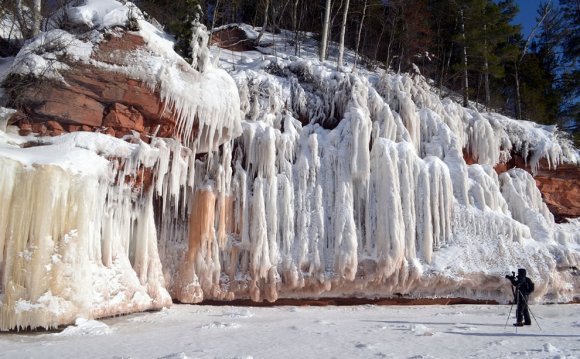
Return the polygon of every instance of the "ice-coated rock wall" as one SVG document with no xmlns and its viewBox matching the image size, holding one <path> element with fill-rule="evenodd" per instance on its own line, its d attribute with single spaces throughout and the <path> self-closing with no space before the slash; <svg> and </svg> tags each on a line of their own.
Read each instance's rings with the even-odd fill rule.
<svg viewBox="0 0 580 359">
<path fill-rule="evenodd" d="M 203 299 L 247 298 L 273 301 L 280 297 L 353 296 L 371 297 L 391 294 L 463 296 L 504 300 L 511 294 L 502 279 L 506 272 L 523 265 L 538 283 L 536 297 L 548 300 L 568 300 L 577 295 L 575 275 L 561 269 L 577 265 L 580 254 L 570 244 L 579 242 L 578 234 L 555 224 L 530 174 L 518 169 L 498 176 L 491 166 L 507 158 L 511 150 L 542 151 L 555 166 L 563 159 L 577 161 L 577 155 L 566 157 L 561 143 L 544 128 L 467 108 L 448 100 L 441 101 L 420 77 L 337 73 L 308 61 L 281 60 L 275 76 L 264 70 L 272 64 L 258 62 L 232 72 L 240 92 L 241 105 L 246 117 L 243 134 L 230 145 L 198 162 L 201 181 L 194 202 L 216 213 L 212 222 L 203 214 L 205 229 L 181 242 L 189 250 L 187 259 L 182 259 L 179 273 L 193 274 L 192 279 L 171 281 L 169 289 L 179 301 L 197 302 Z M 481 164 L 466 165 L 462 152 L 466 147 Z M 227 227 L 225 241 L 223 235 L 224 207 Z M 557 236 L 566 237 L 566 241 L 555 242 Z M 521 129 L 517 138 L 510 133 Z M 299 118 L 311 119 L 306 125 Z M 223 197 L 233 204 L 225 206 Z"/>
<path fill-rule="evenodd" d="M 569 268 L 579 266 L 580 222 L 556 225 L 529 173 L 515 169 L 498 176 L 492 166 L 508 160 L 512 151 L 522 153 L 534 169 L 544 157 L 552 167 L 564 161 L 578 164 L 578 153 L 552 129 L 462 107 L 450 99 L 441 100 L 422 77 L 361 70 L 352 73 L 338 72 L 310 57 L 292 58 L 280 46 L 274 54 L 223 54 L 221 66 L 199 73 L 189 67 L 183 76 L 175 69 L 185 64 L 160 50 L 141 64 L 129 62 L 123 70 L 156 87 L 179 114 L 178 139 L 152 138 L 148 144 L 130 135 L 121 140 L 95 133 L 76 133 L 50 138 L 20 137 L 0 120 L 0 330 L 29 327 L 52 327 L 71 322 L 78 317 L 92 318 L 170 306 L 171 299 L 195 304 L 205 299 L 228 300 L 247 297 L 255 301 L 310 297 L 372 297 L 399 294 L 414 296 L 449 296 L 506 300 L 512 295 L 503 275 L 524 266 L 537 285 L 533 300 L 566 301 L 578 296 L 579 279 Z M 462 151 L 469 151 L 479 164 L 466 165 Z M 110 0 L 105 3 L 115 9 L 123 5 Z M 144 25 L 143 37 L 153 36 Z"/>
</svg>

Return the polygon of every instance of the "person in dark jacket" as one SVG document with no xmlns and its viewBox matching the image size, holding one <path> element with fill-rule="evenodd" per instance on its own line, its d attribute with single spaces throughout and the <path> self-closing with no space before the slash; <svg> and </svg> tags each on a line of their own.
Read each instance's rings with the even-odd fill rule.
<svg viewBox="0 0 580 359">
<path fill-rule="evenodd" d="M 514 288 L 512 288 L 514 295 L 514 301 L 517 305 L 516 314 L 517 321 L 513 326 L 518 326 L 531 325 L 530 314 L 529 315 L 528 302 L 529 296 L 534 289 L 534 285 L 530 278 L 526 278 L 526 270 L 519 267 L 517 277 L 507 275 L 506 278 L 510 280 Z"/>
</svg>

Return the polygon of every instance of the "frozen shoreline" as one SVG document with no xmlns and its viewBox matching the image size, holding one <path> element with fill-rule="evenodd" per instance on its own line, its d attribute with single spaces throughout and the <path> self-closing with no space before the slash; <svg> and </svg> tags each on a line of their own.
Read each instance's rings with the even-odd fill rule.
<svg viewBox="0 0 580 359">
<path fill-rule="evenodd" d="M 528 358 L 580 358 L 580 317 L 578 304 L 564 305 L 531 305 L 536 320 L 531 327 L 515 328 L 510 325 L 516 308 L 512 310 L 508 326 L 504 329 L 510 305 L 390 306 L 365 305 L 349 306 L 281 306 L 268 308 L 196 305 L 177 305 L 159 312 L 135 314 L 98 321 L 81 321 L 59 333 L 0 333 L 0 358 L 38 358 L 42 357 L 77 358 L 331 358 L 465 358 L 469 357 L 494 358 L 524 356 Z"/>
</svg>

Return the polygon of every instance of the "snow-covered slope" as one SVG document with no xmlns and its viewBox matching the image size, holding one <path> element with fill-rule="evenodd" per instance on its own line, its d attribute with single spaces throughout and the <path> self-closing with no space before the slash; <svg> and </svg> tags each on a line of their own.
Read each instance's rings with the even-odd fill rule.
<svg viewBox="0 0 580 359">
<path fill-rule="evenodd" d="M 211 50 L 222 69 L 188 70 L 186 78 L 172 75 L 175 64 L 188 66 L 163 44 L 162 49 L 127 65 L 134 76 L 155 86 L 182 113 L 180 131 L 187 140 L 193 129 L 195 117 L 209 129 L 205 149 L 196 141 L 154 138 L 148 145 L 135 138 L 115 139 L 97 134 L 70 134 L 50 139 L 24 138 L 14 135 L 11 127 L 0 133 L 0 164 L 5 175 L 0 180 L 0 279 L 0 329 L 30 326 L 52 326 L 73 321 L 75 316 L 96 317 L 169 305 L 168 293 L 181 302 L 242 298 L 273 301 L 281 297 L 352 296 L 363 297 L 387 296 L 397 293 L 412 296 L 454 296 L 506 300 L 512 295 L 504 274 L 523 266 L 536 283 L 535 301 L 566 301 L 578 296 L 579 276 L 568 268 L 580 265 L 580 221 L 556 225 L 529 173 L 515 168 L 498 176 L 492 166 L 508 160 L 511 152 L 521 152 L 535 169 L 544 157 L 551 167 L 564 162 L 579 164 L 579 153 L 553 129 L 463 107 L 449 99 L 440 100 L 422 77 L 360 69 L 336 71 L 333 61 L 321 64 L 316 58 L 315 41 L 304 41 L 301 57 L 296 57 L 284 34 L 264 37 L 272 46 L 238 54 L 215 48 Z M 76 10 L 97 27 L 126 23 L 123 18 L 110 24 L 104 20 L 130 13 L 117 1 L 92 1 Z M 141 19 L 141 37 L 158 35 Z M 465 148 L 480 163 L 468 166 L 462 156 Z M 21 149 L 23 143 L 37 141 L 45 146 Z M 152 48 L 167 40 L 149 38 Z M 196 156 L 201 147 L 210 153 Z M 249 37 L 254 32 L 244 25 Z"/>
</svg>

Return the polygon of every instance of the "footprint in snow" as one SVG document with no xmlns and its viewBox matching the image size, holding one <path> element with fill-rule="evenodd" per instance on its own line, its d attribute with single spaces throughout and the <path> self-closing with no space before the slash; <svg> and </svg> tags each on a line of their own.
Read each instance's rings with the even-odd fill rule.
<svg viewBox="0 0 580 359">
<path fill-rule="evenodd" d="M 543 351 L 549 353 L 557 353 L 561 352 L 561 350 L 557 348 L 550 343 L 545 343 L 543 346 Z"/>
<path fill-rule="evenodd" d="M 358 349 L 371 349 L 372 347 L 372 345 L 362 343 L 358 343 L 354 346 Z"/>
<path fill-rule="evenodd" d="M 253 317 L 254 314 L 250 311 L 246 309 L 244 309 L 238 312 L 224 312 L 222 315 L 229 318 L 249 318 Z"/>
<path fill-rule="evenodd" d="M 240 328 L 240 325 L 237 323 L 230 323 L 212 322 L 214 323 L 205 324 L 200 327 L 202 329 L 231 329 Z"/>
<path fill-rule="evenodd" d="M 467 325 L 462 324 L 459 324 L 455 325 L 456 330 L 457 329 L 469 331 L 473 331 L 477 330 L 477 328 Z"/>
<path fill-rule="evenodd" d="M 189 358 L 185 353 L 181 352 L 179 353 L 174 353 L 164 356 L 157 358 L 160 359 L 189 359 Z"/>
<path fill-rule="evenodd" d="M 419 336 L 432 336 L 435 334 L 433 330 L 434 329 L 429 328 L 424 325 L 420 324 L 414 324 L 416 325 L 411 325 L 409 329 L 416 335 Z"/>
</svg>

